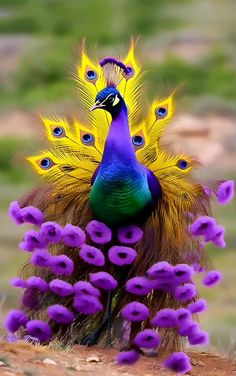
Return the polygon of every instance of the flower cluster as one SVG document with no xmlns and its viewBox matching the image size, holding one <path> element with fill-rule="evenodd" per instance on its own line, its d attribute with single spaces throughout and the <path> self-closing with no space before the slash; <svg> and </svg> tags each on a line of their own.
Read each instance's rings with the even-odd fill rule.
<svg viewBox="0 0 236 376">
<path fill-rule="evenodd" d="M 48 292 L 59 297 L 59 304 L 49 305 L 45 311 L 48 321 L 30 320 L 25 312 L 16 309 L 10 312 L 5 322 L 8 332 L 9 341 L 17 340 L 16 332 L 23 327 L 26 337 L 42 343 L 48 343 L 53 337 L 53 331 L 50 325 L 54 322 L 60 325 L 68 325 L 73 323 L 78 313 L 84 315 L 95 315 L 103 310 L 104 297 L 111 291 L 121 287 L 132 300 L 121 309 L 120 315 L 129 326 L 138 323 L 142 325 L 142 329 L 133 339 L 131 350 L 119 352 L 116 361 L 120 364 L 132 364 L 138 360 L 142 349 L 157 349 L 163 341 L 158 330 L 164 328 L 174 328 L 179 335 L 187 338 L 190 345 L 206 345 L 209 341 L 208 334 L 202 330 L 197 322 L 193 320 L 193 316 L 208 309 L 205 299 L 197 299 L 197 291 L 194 279 L 194 274 L 205 271 L 200 264 L 200 258 L 195 257 L 190 266 L 184 263 L 173 265 L 166 261 L 160 261 L 150 266 L 144 275 L 131 277 L 120 286 L 119 275 L 136 261 L 138 255 L 135 246 L 143 238 L 143 231 L 137 225 L 129 225 L 116 230 L 114 234 L 106 224 L 93 220 L 86 226 L 85 231 L 79 227 L 69 224 L 64 227 L 57 223 L 44 220 L 43 214 L 36 208 L 32 207 L 20 208 L 18 201 L 10 204 L 9 213 L 14 222 L 19 225 L 30 223 L 39 228 L 27 231 L 20 245 L 20 249 L 31 253 L 30 263 L 38 268 L 48 268 L 54 276 L 47 281 L 37 275 L 30 277 L 26 280 L 18 277 L 13 278 L 11 282 L 13 286 L 24 289 L 22 300 L 23 307 L 37 310 L 40 306 L 40 296 Z M 206 216 L 201 216 L 190 227 L 191 235 L 202 237 L 202 243 L 210 241 L 221 247 L 225 246 L 224 235 L 224 228 L 216 223 L 214 218 Z M 75 267 L 73 260 L 66 254 L 51 254 L 48 248 L 52 244 L 59 244 L 74 249 L 81 261 L 90 265 L 91 271 L 87 280 L 79 280 L 72 284 L 68 282 L 68 278 L 74 275 Z M 150 296 L 153 290 L 160 291 L 171 295 L 179 306 L 182 302 L 184 306 L 178 309 L 165 307 L 154 313 L 146 298 Z M 189 357 L 180 351 L 170 355 L 164 363 L 165 367 L 178 373 L 188 372 L 191 368 Z M 218 200 L 221 204 L 227 203 L 233 196 L 234 187 L 232 182 L 224 182 L 219 186 L 217 194 Z M 205 273 L 202 282 L 204 286 L 209 287 L 216 285 L 222 277 L 220 272 L 213 270 Z M 107 264 L 113 265 L 116 277 L 104 270 Z M 85 243 L 88 238 L 89 244 Z M 111 242 L 115 239 L 117 243 Z"/>
</svg>

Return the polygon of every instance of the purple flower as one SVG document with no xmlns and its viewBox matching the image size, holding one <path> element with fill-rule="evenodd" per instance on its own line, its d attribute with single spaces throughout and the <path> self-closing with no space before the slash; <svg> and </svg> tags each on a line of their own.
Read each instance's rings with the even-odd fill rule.
<svg viewBox="0 0 236 376">
<path fill-rule="evenodd" d="M 214 218 L 207 216 L 200 216 L 192 225 L 191 223 L 190 230 L 191 234 L 195 236 L 203 236 L 209 238 L 214 233 L 216 225 L 216 222 Z"/>
<path fill-rule="evenodd" d="M 58 256 L 53 256 L 51 259 L 50 266 L 52 271 L 57 275 L 64 275 L 69 276 L 73 273 L 74 267 L 73 261 L 67 256 L 65 255 L 60 255 Z"/>
<path fill-rule="evenodd" d="M 121 311 L 121 313 L 122 317 L 129 321 L 134 322 L 143 321 L 148 319 L 150 314 L 148 307 L 147 307 L 142 303 L 135 301 L 132 302 L 127 304 Z"/>
<path fill-rule="evenodd" d="M 192 367 L 188 355 L 183 352 L 174 352 L 166 359 L 164 363 L 164 367 L 169 369 L 179 374 L 183 374 L 186 373 L 192 369 Z"/>
<path fill-rule="evenodd" d="M 23 295 L 22 298 L 22 305 L 28 308 L 33 309 L 36 311 L 38 308 L 40 303 L 39 298 L 37 292 L 38 292 L 36 288 L 30 287 L 25 290 Z"/>
<path fill-rule="evenodd" d="M 49 307 L 48 307 L 47 311 L 49 318 L 60 324 L 69 324 L 74 321 L 75 316 L 71 311 L 62 305 L 57 304 Z"/>
<path fill-rule="evenodd" d="M 75 295 L 76 294 L 82 294 L 91 295 L 96 297 L 99 298 L 100 296 L 101 295 L 99 290 L 93 286 L 90 282 L 84 281 L 78 281 L 78 282 L 74 284 Z"/>
<path fill-rule="evenodd" d="M 74 294 L 74 290 L 73 286 L 69 283 L 65 281 L 58 279 L 53 279 L 49 284 L 50 290 L 56 294 L 62 297 L 66 297 Z"/>
<path fill-rule="evenodd" d="M 13 201 L 12 203 L 11 201 L 8 211 L 8 213 L 10 217 L 14 222 L 16 225 L 20 225 L 24 223 L 24 220 L 22 214 L 22 210 L 19 205 L 19 202 L 17 201 Z"/>
<path fill-rule="evenodd" d="M 14 343 L 18 341 L 18 337 L 14 334 L 12 333 L 8 333 L 6 336 L 5 341 L 6 339 L 6 342 L 10 343 Z"/>
<path fill-rule="evenodd" d="M 27 281 L 26 281 L 23 279 L 19 277 L 14 277 L 13 279 L 12 277 L 11 284 L 12 286 L 20 288 L 24 288 L 23 289 L 28 287 L 28 285 Z"/>
<path fill-rule="evenodd" d="M 214 234 L 211 238 L 210 240 L 217 246 L 221 248 L 224 248 L 226 245 L 226 241 L 225 243 L 224 236 L 225 230 L 223 226 L 217 226 Z"/>
<path fill-rule="evenodd" d="M 126 282 L 126 290 L 131 293 L 133 294 L 142 296 L 143 295 L 147 295 L 151 292 L 152 288 L 152 286 L 149 280 L 145 277 L 134 277 Z"/>
<path fill-rule="evenodd" d="M 192 314 L 199 313 L 207 310 L 207 303 L 205 299 L 199 299 L 195 301 L 196 302 L 191 303 L 188 305 L 188 309 L 191 313 Z"/>
<path fill-rule="evenodd" d="M 103 310 L 103 306 L 102 305 L 99 301 L 97 297 L 90 295 L 85 295 L 81 294 L 83 295 L 76 295 L 74 299 L 73 306 L 75 309 L 81 313 L 88 315 L 93 314 L 95 314 Z"/>
<path fill-rule="evenodd" d="M 23 312 L 20 310 L 16 309 L 10 311 L 5 321 L 5 326 L 8 331 L 12 333 L 16 332 L 21 326 L 25 326 L 29 320 L 27 315 Z"/>
<path fill-rule="evenodd" d="M 168 279 L 173 277 L 174 273 L 173 265 L 172 267 L 168 262 L 162 261 L 153 265 L 148 269 L 147 273 L 148 277 L 152 279 L 161 278 Z"/>
<path fill-rule="evenodd" d="M 138 347 L 143 348 L 152 349 L 158 347 L 161 341 L 161 337 L 160 337 L 155 330 L 149 329 L 144 329 L 143 331 L 139 332 L 136 336 L 134 340 L 134 342 Z"/>
<path fill-rule="evenodd" d="M 31 259 L 31 264 L 37 266 L 42 267 L 46 267 L 50 266 L 52 257 L 53 257 L 48 251 L 44 249 L 40 249 L 42 250 L 35 251 L 32 256 Z"/>
<path fill-rule="evenodd" d="M 193 312 L 188 311 L 190 310 L 185 308 L 181 308 L 177 310 L 176 309 L 175 314 L 177 326 L 182 326 L 184 322 L 191 320 L 192 315 L 190 314 Z"/>
<path fill-rule="evenodd" d="M 62 227 L 58 224 L 54 222 L 46 222 L 42 224 L 40 231 L 40 233 L 43 239 L 45 239 L 49 244 L 49 242 L 54 243 L 58 243 L 61 241 L 62 237 Z"/>
<path fill-rule="evenodd" d="M 28 286 L 35 288 L 41 291 L 41 292 L 45 292 L 47 291 L 49 287 L 48 284 L 43 278 L 35 276 L 31 276 L 33 277 L 28 278 L 27 282 Z"/>
<path fill-rule="evenodd" d="M 103 245 L 111 241 L 112 237 L 112 232 L 104 223 L 96 221 L 97 220 L 92 220 L 91 223 L 90 221 L 86 227 L 86 230 L 90 236 L 91 240 L 95 243 L 98 244 Z"/>
<path fill-rule="evenodd" d="M 108 252 L 108 257 L 111 263 L 112 263 L 119 266 L 129 265 L 133 263 L 137 256 L 137 252 L 132 248 L 124 246 L 114 246 L 110 248 Z"/>
<path fill-rule="evenodd" d="M 105 262 L 105 258 L 103 254 L 98 248 L 85 244 L 82 245 L 82 246 L 79 254 L 82 259 L 86 262 L 91 265 L 100 266 L 104 266 Z"/>
<path fill-rule="evenodd" d="M 106 272 L 98 272 L 96 273 L 91 273 L 89 276 L 91 283 L 98 288 L 109 291 L 114 289 L 117 288 L 118 284 L 118 283 L 114 278 L 113 276 Z"/>
<path fill-rule="evenodd" d="M 151 320 L 152 325 L 157 326 L 163 328 L 172 327 L 176 326 L 176 317 L 175 312 L 173 309 L 169 309 L 165 308 L 167 309 L 162 309 L 159 311 L 157 313 L 153 319 Z"/>
<path fill-rule="evenodd" d="M 51 339 L 53 334 L 51 329 L 48 324 L 40 320 L 32 320 L 28 322 L 26 326 L 27 332 L 30 336 L 34 337 L 39 339 L 40 342 L 47 342 Z"/>
<path fill-rule="evenodd" d="M 232 180 L 228 180 L 219 185 L 217 192 L 218 203 L 221 205 L 225 205 L 229 203 L 233 198 L 234 196 L 234 181 Z"/>
<path fill-rule="evenodd" d="M 19 247 L 23 250 L 29 252 L 31 252 L 37 249 L 41 249 L 45 247 L 46 243 L 44 239 L 42 239 L 41 234 L 38 232 L 34 230 L 29 230 L 25 233 L 24 238 L 24 239 L 19 245 Z"/>
<path fill-rule="evenodd" d="M 163 279 L 158 279 L 160 280 L 151 280 L 152 288 L 153 288 L 160 291 L 168 292 L 172 292 L 176 285 L 174 279 L 167 280 Z"/>
<path fill-rule="evenodd" d="M 118 354 L 116 359 L 118 363 L 118 364 L 122 365 L 133 364 L 137 361 L 139 357 L 139 353 L 137 351 L 133 350 L 128 350 L 130 351 L 123 351 Z"/>
<path fill-rule="evenodd" d="M 179 335 L 184 336 L 189 336 L 193 335 L 193 333 L 200 330 L 199 328 L 199 324 L 196 322 L 192 320 L 188 320 L 183 322 L 182 323 L 178 330 Z"/>
<path fill-rule="evenodd" d="M 176 287 L 174 294 L 175 299 L 180 300 L 178 301 L 184 302 L 188 301 L 192 299 L 196 296 L 197 293 L 195 285 L 194 285 L 191 283 L 184 284 L 186 285 Z"/>
<path fill-rule="evenodd" d="M 193 268 L 186 264 L 176 264 L 174 268 L 174 272 L 176 283 L 180 285 L 181 284 L 192 281 L 191 280 L 193 275 Z"/>
<path fill-rule="evenodd" d="M 38 209 L 37 208 L 32 206 L 27 206 L 29 207 L 26 207 L 21 210 L 21 214 L 23 218 L 23 222 L 32 224 L 36 226 L 40 226 L 43 222 L 44 220 L 44 216 L 42 212 Z"/>
<path fill-rule="evenodd" d="M 202 284 L 207 287 L 211 287 L 214 286 L 220 282 L 222 278 L 222 276 L 221 272 L 214 270 L 213 271 L 209 271 L 208 273 L 202 281 Z"/>
<path fill-rule="evenodd" d="M 188 337 L 188 340 L 190 345 L 208 345 L 209 343 L 209 337 L 208 333 L 203 331 L 198 330 L 194 330 Z"/>
<path fill-rule="evenodd" d="M 77 226 L 75 226 L 71 224 L 67 224 L 63 230 L 63 232 L 62 236 L 64 244 L 70 247 L 78 248 L 82 246 L 81 245 L 85 243 L 86 236 L 83 230 Z"/>
<path fill-rule="evenodd" d="M 120 243 L 127 244 L 134 244 L 138 242 L 142 239 L 143 235 L 143 232 L 138 226 L 134 225 L 128 225 L 130 226 L 123 227 L 118 230 L 118 241 L 119 239 Z"/>
</svg>

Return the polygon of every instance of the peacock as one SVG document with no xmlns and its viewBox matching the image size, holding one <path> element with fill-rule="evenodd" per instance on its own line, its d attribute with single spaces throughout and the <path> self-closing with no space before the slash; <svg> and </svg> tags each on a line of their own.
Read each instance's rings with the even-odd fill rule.
<svg viewBox="0 0 236 376">
<path fill-rule="evenodd" d="M 233 182 L 217 182 L 208 187 L 200 183 L 192 174 L 200 164 L 194 157 L 184 154 L 174 154 L 162 143 L 162 136 L 174 113 L 174 92 L 164 99 L 156 98 L 146 110 L 146 100 L 143 89 L 143 72 L 135 54 L 136 42 L 132 39 L 129 51 L 124 58 L 106 57 L 98 63 L 90 59 L 83 41 L 81 51 L 81 58 L 75 73 L 76 86 L 82 110 L 80 120 L 76 115 L 70 119 L 55 117 L 41 117 L 50 146 L 39 154 L 26 158 L 41 177 L 41 182 L 38 187 L 10 207 L 10 214 L 18 224 L 29 222 L 39 227 L 39 231 L 31 230 L 26 234 L 19 248 L 32 253 L 31 257 L 12 284 L 25 288 L 21 303 L 21 335 L 28 334 L 46 343 L 53 338 L 64 344 L 75 343 L 91 346 L 95 344 L 106 346 L 118 345 L 122 350 L 119 362 L 134 362 L 143 350 L 158 347 L 158 353 L 178 351 L 175 356 L 179 356 L 186 334 L 191 326 L 190 313 L 194 315 L 205 307 L 203 300 L 199 299 L 192 277 L 196 271 L 209 271 L 211 265 L 204 249 L 204 242 L 211 241 L 221 247 L 225 246 L 223 229 L 211 216 L 211 199 L 215 193 L 225 202 L 231 200 L 233 193 Z M 209 285 L 218 282 L 220 273 L 211 270 L 206 276 Z M 43 324 L 47 326 L 48 337 L 42 336 Z M 185 328 L 180 327 L 181 320 L 186 320 Z M 201 342 L 208 341 L 202 331 Z M 63 267 L 68 271 L 63 273 L 58 271 Z M 32 329 L 39 321 L 42 326 Z M 6 326 L 10 328 L 11 316 Z"/>
</svg>

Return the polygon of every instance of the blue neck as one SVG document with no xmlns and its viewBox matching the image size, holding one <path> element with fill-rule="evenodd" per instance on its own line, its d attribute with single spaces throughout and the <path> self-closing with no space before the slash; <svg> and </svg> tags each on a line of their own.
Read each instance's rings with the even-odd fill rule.
<svg viewBox="0 0 236 376">
<path fill-rule="evenodd" d="M 106 142 L 102 162 L 102 164 L 109 164 L 112 155 L 116 155 L 119 160 L 121 160 L 125 163 L 132 163 L 136 162 L 135 150 L 132 142 L 129 128 L 128 119 L 128 113 L 127 108 L 124 101 L 122 99 L 122 103 L 120 107 L 118 112 L 112 116 L 112 121 L 110 126 L 110 130 Z"/>
</svg>

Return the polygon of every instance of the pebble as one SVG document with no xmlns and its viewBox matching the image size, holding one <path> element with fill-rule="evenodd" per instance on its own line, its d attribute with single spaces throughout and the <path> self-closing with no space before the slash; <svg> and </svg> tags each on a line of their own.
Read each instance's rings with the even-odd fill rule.
<svg viewBox="0 0 236 376">
<path fill-rule="evenodd" d="M 49 358 L 45 358 L 42 362 L 45 364 L 50 365 L 57 365 L 57 363 L 53 360 Z"/>
<path fill-rule="evenodd" d="M 100 358 L 97 356 L 95 356 L 91 355 L 93 356 L 89 356 L 86 358 L 86 362 L 91 363 L 96 363 L 101 362 Z"/>
<path fill-rule="evenodd" d="M 4 362 L 0 361 L 0 367 L 6 366 L 6 364 Z"/>
</svg>

